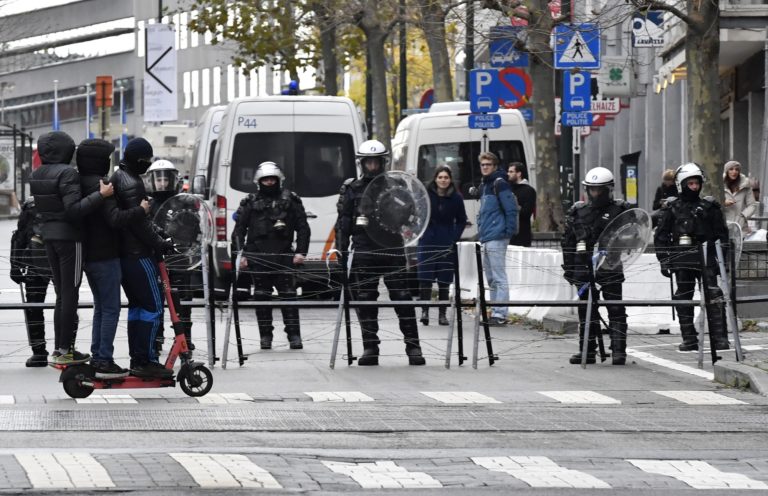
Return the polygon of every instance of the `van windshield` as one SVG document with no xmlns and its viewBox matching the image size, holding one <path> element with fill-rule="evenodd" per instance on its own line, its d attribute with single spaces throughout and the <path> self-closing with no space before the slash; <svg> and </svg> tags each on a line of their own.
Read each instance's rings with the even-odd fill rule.
<svg viewBox="0 0 768 496">
<path fill-rule="evenodd" d="M 480 153 L 481 146 L 480 142 L 462 142 L 460 143 L 447 143 L 424 145 L 420 147 L 418 152 L 417 173 L 420 180 L 425 183 L 432 181 L 435 169 L 438 165 L 448 165 L 452 171 L 456 188 L 467 198 L 469 187 L 479 185 L 482 178 L 477 158 Z M 499 157 L 500 167 L 505 168 L 506 164 L 514 161 L 521 162 L 527 165 L 523 144 L 519 141 L 491 141 L 488 148 Z"/>
<path fill-rule="evenodd" d="M 234 143 L 230 180 L 230 186 L 239 191 L 246 192 L 257 192 L 257 186 L 253 181 L 255 172 L 259 164 L 265 161 L 272 161 L 278 164 L 286 177 L 286 187 L 303 197 L 323 197 L 337 195 L 344 179 L 356 176 L 354 148 L 353 138 L 350 134 L 333 133 L 282 132 L 266 132 L 262 133 L 241 133 L 236 135 Z"/>
</svg>

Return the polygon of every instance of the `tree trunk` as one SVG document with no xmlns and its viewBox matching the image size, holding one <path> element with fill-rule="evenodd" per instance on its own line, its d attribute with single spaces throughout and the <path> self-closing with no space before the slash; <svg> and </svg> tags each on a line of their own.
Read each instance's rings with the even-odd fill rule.
<svg viewBox="0 0 768 496">
<path fill-rule="evenodd" d="M 420 26 L 424 33 L 432 65 L 434 98 L 435 102 L 447 102 L 453 100 L 453 89 L 451 73 L 451 67 L 446 40 L 445 17 L 442 2 L 438 0 L 418 0 L 421 18 Z"/>
<path fill-rule="evenodd" d="M 339 78 L 338 58 L 336 53 L 337 39 L 337 31 L 336 24 L 331 16 L 326 2 L 320 1 L 313 4 L 315 14 L 319 22 L 318 27 L 320 34 L 320 40 L 323 69 L 323 78 L 324 94 L 330 96 L 336 96 L 339 92 L 338 78 Z"/>
<path fill-rule="evenodd" d="M 377 2 L 371 0 L 364 3 L 358 21 L 358 25 L 365 35 L 366 39 L 366 48 L 370 56 L 369 68 L 372 84 L 372 104 L 374 128 L 375 128 L 374 137 L 383 143 L 389 150 L 391 139 L 391 129 L 387 90 L 387 84 L 385 44 L 388 32 L 382 25 L 384 17 Z"/>
<path fill-rule="evenodd" d="M 689 25 L 685 41 L 687 72 L 687 94 L 689 142 L 689 154 L 690 160 L 700 165 L 707 179 L 705 186 L 705 193 L 714 196 L 722 202 L 724 194 L 722 175 L 721 121 L 720 116 L 720 80 L 718 65 L 720 45 L 719 34 L 719 7 L 717 2 L 711 1 L 694 2 L 688 1 L 688 14 L 695 24 Z"/>
<path fill-rule="evenodd" d="M 558 231 L 564 220 L 560 175 L 554 131 L 555 125 L 554 102 L 554 82 L 553 55 L 549 43 L 553 20 L 547 8 L 547 0 L 535 0 L 529 10 L 530 14 L 528 34 L 528 45 L 531 52 L 530 72 L 534 89 L 532 96 L 533 106 L 536 160 L 537 196 L 537 218 L 539 231 Z M 564 132 L 569 132 L 571 128 L 564 128 Z"/>
</svg>

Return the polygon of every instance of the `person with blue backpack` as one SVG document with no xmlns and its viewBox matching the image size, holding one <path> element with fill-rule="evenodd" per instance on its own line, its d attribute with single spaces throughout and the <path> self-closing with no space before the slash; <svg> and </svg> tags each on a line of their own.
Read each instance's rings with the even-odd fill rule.
<svg viewBox="0 0 768 496">
<path fill-rule="evenodd" d="M 489 284 L 491 301 L 507 301 L 509 297 L 509 289 L 506 271 L 506 259 L 507 247 L 511 238 L 517 234 L 519 223 L 518 219 L 519 209 L 517 201 L 509 186 L 505 172 L 498 169 L 499 158 L 492 152 L 482 152 L 479 157 L 482 180 L 479 190 L 480 208 L 477 219 L 478 231 L 478 238 L 482 246 L 484 272 Z M 507 323 L 508 307 L 497 306 L 492 308 L 489 326 L 503 326 Z"/>
</svg>

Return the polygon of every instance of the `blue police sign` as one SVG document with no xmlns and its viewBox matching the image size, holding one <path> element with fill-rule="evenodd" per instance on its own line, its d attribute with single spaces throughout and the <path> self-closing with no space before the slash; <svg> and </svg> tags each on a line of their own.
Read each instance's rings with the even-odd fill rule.
<svg viewBox="0 0 768 496">
<path fill-rule="evenodd" d="M 600 69 L 600 28 L 595 24 L 584 23 L 579 25 L 572 25 L 560 24 L 555 26 L 554 34 L 555 38 L 554 55 L 554 64 L 556 69 L 571 69 L 575 68 L 588 69 Z"/>
<path fill-rule="evenodd" d="M 591 107 L 591 75 L 586 72 L 577 72 L 565 71 L 563 74 L 563 110 L 567 112 L 582 112 L 589 111 Z"/>
<path fill-rule="evenodd" d="M 490 61 L 492 67 L 527 67 L 529 63 L 529 57 L 527 52 L 516 49 L 515 46 L 518 36 L 522 29 L 521 27 L 509 26 L 497 26 L 491 28 L 490 33 L 489 53 Z"/>
<path fill-rule="evenodd" d="M 490 114 L 475 114 L 469 115 L 468 124 L 470 129 L 496 129 L 501 127 L 501 115 L 496 113 L 492 113 Z"/>
<path fill-rule="evenodd" d="M 567 127 L 575 127 L 590 126 L 593 121 L 593 114 L 589 112 L 563 112 L 561 118 L 561 125 Z"/>
<path fill-rule="evenodd" d="M 469 97 L 470 103 L 470 109 L 472 113 L 495 112 L 499 109 L 498 87 L 498 71 L 494 69 L 475 69 L 470 71 Z"/>
</svg>

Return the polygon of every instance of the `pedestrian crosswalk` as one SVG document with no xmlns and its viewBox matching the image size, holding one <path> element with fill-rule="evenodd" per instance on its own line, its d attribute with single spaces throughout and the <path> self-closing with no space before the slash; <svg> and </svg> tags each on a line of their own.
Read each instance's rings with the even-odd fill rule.
<svg viewBox="0 0 768 496">
<path fill-rule="evenodd" d="M 284 400 L 301 400 L 319 403 L 353 403 L 416 402 L 458 405 L 541 403 L 553 403 L 567 405 L 622 405 L 636 403 L 643 404 L 669 402 L 690 405 L 715 406 L 766 405 L 768 400 L 751 394 L 733 390 L 719 392 L 708 390 L 601 391 L 571 390 L 554 391 L 524 391 L 496 393 L 469 391 L 442 391 L 404 392 L 399 394 L 355 391 L 311 391 L 292 396 L 284 396 Z M 87 398 L 73 400 L 63 394 L 56 397 L 39 397 L 39 401 L 49 402 L 74 402 L 78 404 L 120 404 L 125 406 L 150 402 L 169 401 L 176 403 L 196 403 L 204 405 L 240 405 L 259 402 L 260 398 L 257 394 L 237 393 L 210 393 L 202 397 L 192 398 L 185 396 L 180 392 L 121 394 L 95 392 Z M 24 403 L 35 403 L 34 396 L 23 395 L 20 402 L 14 395 L 0 395 L 0 407 Z M 275 397 L 270 396 L 268 401 L 275 401 Z"/>
<path fill-rule="evenodd" d="M 249 489 L 256 488 L 289 491 L 314 487 L 321 489 L 414 489 L 485 486 L 583 489 L 588 495 L 590 490 L 631 488 L 639 479 L 647 489 L 678 489 L 768 490 L 768 474 L 764 460 L 719 460 L 614 458 L 550 457 L 538 455 L 474 456 L 431 458 L 367 459 L 277 454 L 185 452 L 120 454 L 54 450 L 50 451 L 27 451 L 12 455 L 0 454 L 0 491 L 33 489 L 48 490 L 131 490 L 164 486 L 170 478 L 176 486 L 207 489 Z M 12 473 L 21 473 L 24 477 L 13 477 Z"/>
</svg>

